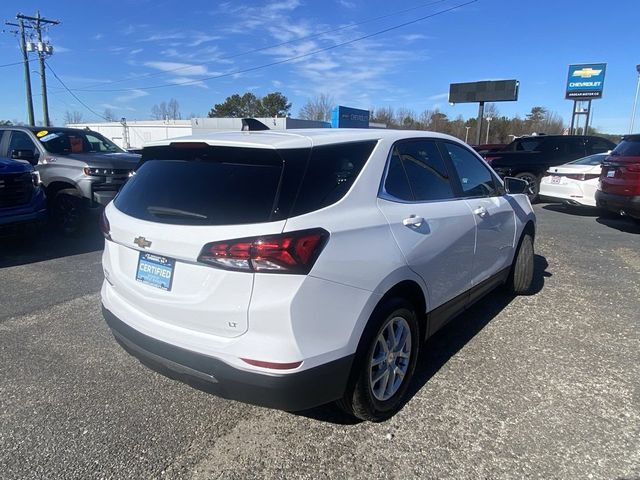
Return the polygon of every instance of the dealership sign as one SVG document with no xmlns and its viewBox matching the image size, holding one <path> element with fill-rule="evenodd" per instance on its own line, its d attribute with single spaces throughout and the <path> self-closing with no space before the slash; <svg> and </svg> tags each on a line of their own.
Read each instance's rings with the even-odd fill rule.
<svg viewBox="0 0 640 480">
<path fill-rule="evenodd" d="M 369 126 L 370 111 L 341 106 L 337 106 L 332 111 L 332 119 L 331 123 L 333 128 L 368 128 Z"/>
<path fill-rule="evenodd" d="M 600 63 L 596 64 L 582 64 L 570 65 L 568 75 L 566 93 L 566 99 L 580 100 L 583 99 L 588 100 L 602 97 L 606 69 L 606 63 Z"/>
</svg>

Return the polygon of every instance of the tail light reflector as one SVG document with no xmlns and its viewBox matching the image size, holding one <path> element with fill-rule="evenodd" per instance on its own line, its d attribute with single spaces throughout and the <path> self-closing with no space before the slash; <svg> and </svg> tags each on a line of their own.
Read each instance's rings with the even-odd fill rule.
<svg viewBox="0 0 640 480">
<path fill-rule="evenodd" d="M 280 234 L 208 243 L 203 248 L 197 260 L 218 268 L 237 271 L 279 273 L 308 274 L 329 238 L 328 232 L 320 228 Z"/>
<path fill-rule="evenodd" d="M 104 210 L 103 210 L 100 216 L 99 222 L 99 226 L 100 230 L 105 238 L 105 239 L 110 240 L 111 240 L 110 233 L 110 225 L 108 219 Z"/>
</svg>

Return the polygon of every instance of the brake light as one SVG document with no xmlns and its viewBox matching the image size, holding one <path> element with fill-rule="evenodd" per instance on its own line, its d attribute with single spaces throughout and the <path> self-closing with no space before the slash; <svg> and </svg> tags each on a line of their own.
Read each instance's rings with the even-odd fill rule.
<svg viewBox="0 0 640 480">
<path fill-rule="evenodd" d="M 588 180 L 601 177 L 600 176 L 600 174 L 586 174 L 583 173 L 579 174 L 567 174 L 565 175 L 567 178 L 582 181 Z"/>
<path fill-rule="evenodd" d="M 108 219 L 104 210 L 103 210 L 100 216 L 99 222 L 99 226 L 100 230 L 105 238 L 105 239 L 110 240 L 111 240 L 110 233 L 110 225 Z"/>
<path fill-rule="evenodd" d="M 501 157 L 497 156 L 487 156 L 486 155 L 485 160 L 488 164 L 489 164 L 493 163 L 491 162 Z"/>
<path fill-rule="evenodd" d="M 197 261 L 222 269 L 249 272 L 306 274 L 310 271 L 329 238 L 329 233 L 321 228 L 280 234 L 208 243 L 203 248 Z"/>
</svg>

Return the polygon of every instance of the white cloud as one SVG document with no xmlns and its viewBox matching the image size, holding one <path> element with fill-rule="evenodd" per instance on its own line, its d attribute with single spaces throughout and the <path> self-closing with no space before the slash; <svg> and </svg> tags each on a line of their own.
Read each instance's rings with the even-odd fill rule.
<svg viewBox="0 0 640 480">
<path fill-rule="evenodd" d="M 194 79 L 190 77 L 175 77 L 168 80 L 169 82 L 178 86 L 193 86 L 201 88 L 208 89 L 208 86 L 202 81 Z"/>
<path fill-rule="evenodd" d="M 213 75 L 217 72 L 211 72 L 204 66 L 178 62 L 156 61 L 150 61 L 144 63 L 145 66 L 166 72 L 180 71 L 180 75 L 186 76 Z"/>
<path fill-rule="evenodd" d="M 154 34 L 140 40 L 144 42 L 151 42 L 171 40 L 184 39 L 186 34 L 179 32 L 174 33 L 166 33 Z"/>
<path fill-rule="evenodd" d="M 449 95 L 449 93 L 447 92 L 443 92 L 445 93 L 442 93 L 434 95 L 427 97 L 428 99 L 433 101 L 438 100 L 448 99 Z"/>
<path fill-rule="evenodd" d="M 101 33 L 97 33 L 91 38 L 94 40 L 98 40 L 102 39 L 104 35 Z"/>
<path fill-rule="evenodd" d="M 150 95 L 148 92 L 143 90 L 138 89 L 134 89 L 129 92 L 115 98 L 116 102 L 124 103 L 143 97 Z"/>
<path fill-rule="evenodd" d="M 341 6 L 350 9 L 354 9 L 356 6 L 355 2 L 346 0 L 337 0 L 337 3 Z"/>
</svg>

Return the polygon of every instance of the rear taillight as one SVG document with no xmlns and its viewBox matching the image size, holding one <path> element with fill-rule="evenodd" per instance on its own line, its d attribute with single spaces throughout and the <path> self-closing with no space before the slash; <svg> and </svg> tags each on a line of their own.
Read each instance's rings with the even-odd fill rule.
<svg viewBox="0 0 640 480">
<path fill-rule="evenodd" d="M 273 235 L 223 241 L 209 243 L 204 246 L 197 261 L 219 268 L 236 271 L 303 274 L 308 274 L 329 238 L 329 233 L 321 228 Z"/>
<path fill-rule="evenodd" d="M 99 226 L 100 230 L 105 238 L 105 239 L 109 240 L 111 239 L 110 234 L 110 225 L 108 219 L 104 210 L 103 210 L 100 216 L 99 222 Z"/>
<path fill-rule="evenodd" d="M 490 164 L 495 160 L 501 157 L 495 156 L 487 156 L 484 158 L 487 163 Z"/>
<path fill-rule="evenodd" d="M 579 174 L 565 174 L 566 178 L 582 181 L 594 179 L 600 177 L 600 174 L 586 174 L 583 173 Z"/>
</svg>

